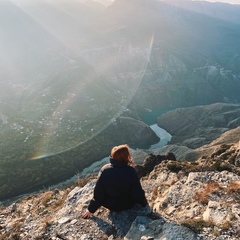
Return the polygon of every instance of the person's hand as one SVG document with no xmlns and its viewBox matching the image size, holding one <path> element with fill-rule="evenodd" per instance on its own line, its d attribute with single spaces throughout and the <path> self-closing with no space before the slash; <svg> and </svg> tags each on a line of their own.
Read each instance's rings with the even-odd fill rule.
<svg viewBox="0 0 240 240">
<path fill-rule="evenodd" d="M 87 218 L 91 218 L 92 217 L 92 213 L 88 210 L 86 212 L 82 214 L 82 218 L 86 219 Z"/>
</svg>

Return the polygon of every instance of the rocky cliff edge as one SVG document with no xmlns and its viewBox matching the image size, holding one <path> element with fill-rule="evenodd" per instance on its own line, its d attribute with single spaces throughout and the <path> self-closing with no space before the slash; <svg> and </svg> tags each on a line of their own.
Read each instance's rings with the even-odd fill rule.
<svg viewBox="0 0 240 240">
<path fill-rule="evenodd" d="M 173 153 L 168 153 L 164 155 L 157 155 L 151 154 L 147 156 L 142 165 L 135 166 L 138 172 L 149 203 L 149 207 L 143 208 L 137 206 L 130 210 L 117 213 L 100 208 L 91 219 L 82 219 L 81 214 L 86 208 L 91 197 L 95 183 L 97 177 L 93 176 L 88 179 L 78 179 L 77 183 L 63 188 L 56 188 L 29 195 L 15 201 L 2 204 L 0 218 L 0 239 L 39 239 L 66 240 L 123 239 L 127 240 L 162 239 L 228 239 L 235 240 L 240 238 L 240 149 L 239 142 L 219 145 L 212 154 L 200 157 L 196 162 L 178 161 Z"/>
</svg>

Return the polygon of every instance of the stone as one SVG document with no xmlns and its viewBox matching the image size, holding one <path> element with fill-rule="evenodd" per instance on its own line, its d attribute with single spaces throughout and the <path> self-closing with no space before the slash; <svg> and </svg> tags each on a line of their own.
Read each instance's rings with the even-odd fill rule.
<svg viewBox="0 0 240 240">
<path fill-rule="evenodd" d="M 166 223 L 160 219 L 161 220 L 153 220 L 153 221 L 146 217 L 137 217 L 133 223 L 130 230 L 124 238 L 124 240 L 134 240 L 153 239 L 157 240 L 170 239 L 168 240 L 182 239 L 186 240 L 187 239 L 192 240 L 197 239 L 197 234 L 192 231 L 186 227 L 178 225 L 171 223 Z"/>
<path fill-rule="evenodd" d="M 209 201 L 208 204 L 207 208 L 203 214 L 203 217 L 204 221 L 208 222 L 212 222 L 215 225 L 219 227 L 228 227 L 230 222 L 231 222 L 232 216 L 232 214 L 230 210 L 226 205 L 225 203 L 221 203 L 214 201 Z"/>
<path fill-rule="evenodd" d="M 58 220 L 58 221 L 59 224 L 63 224 L 69 222 L 70 220 L 70 218 L 66 217 L 62 217 L 62 218 Z"/>
</svg>

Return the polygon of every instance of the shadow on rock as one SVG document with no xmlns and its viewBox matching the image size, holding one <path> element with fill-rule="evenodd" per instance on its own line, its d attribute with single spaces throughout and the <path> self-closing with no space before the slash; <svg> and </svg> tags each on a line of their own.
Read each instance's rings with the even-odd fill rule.
<svg viewBox="0 0 240 240">
<path fill-rule="evenodd" d="M 135 205 L 134 207 L 128 210 L 119 212 L 109 212 L 109 216 L 108 217 L 112 223 L 112 227 L 116 230 L 114 234 L 114 237 L 124 237 L 128 232 L 131 227 L 132 224 L 138 216 L 146 216 L 150 214 L 151 214 L 151 210 L 149 206 L 143 207 L 139 205 Z"/>
<path fill-rule="evenodd" d="M 100 230 L 101 229 L 107 236 L 115 236 L 117 232 L 116 228 L 111 224 L 107 222 L 100 218 L 94 216 L 92 219 L 98 226 Z"/>
</svg>

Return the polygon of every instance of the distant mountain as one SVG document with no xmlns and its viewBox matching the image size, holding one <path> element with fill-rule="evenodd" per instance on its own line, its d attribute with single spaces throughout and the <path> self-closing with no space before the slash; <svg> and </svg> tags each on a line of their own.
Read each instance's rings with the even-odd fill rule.
<svg viewBox="0 0 240 240">
<path fill-rule="evenodd" d="M 226 4 L 214 4 L 210 6 L 217 12 L 222 12 L 225 5 L 225 11 L 222 17 L 217 17 L 207 11 L 209 3 L 199 2 L 193 3 L 185 1 L 181 6 L 172 3 L 150 0 L 133 1 L 117 0 L 93 19 L 92 28 L 96 29 L 96 38 L 100 41 L 96 44 L 92 41 L 88 43 L 94 48 L 87 51 L 83 51 L 81 55 L 93 66 L 112 84 L 114 78 L 118 83 L 124 81 L 126 85 L 134 81 L 138 89 L 132 98 L 130 107 L 135 111 L 141 111 L 146 108 L 159 108 L 169 106 L 185 106 L 218 102 L 239 102 L 239 90 L 240 82 L 239 77 L 240 51 L 239 44 L 240 30 L 238 21 L 226 20 L 228 16 L 239 16 L 239 8 L 234 8 Z M 121 90 L 121 86 L 115 84 L 114 86 Z"/>
<path fill-rule="evenodd" d="M 152 150 L 153 153 L 158 154 L 158 152 L 173 152 L 178 160 L 196 161 L 199 158 L 204 159 L 204 156 L 213 154 L 218 147 L 225 146 L 232 144 L 238 143 L 240 139 L 239 137 L 240 125 L 240 104 L 233 104 L 215 103 L 217 104 L 206 105 L 184 108 L 179 108 L 168 112 L 159 116 L 157 121 L 159 126 L 162 127 L 171 133 L 172 138 L 168 145 Z"/>
<path fill-rule="evenodd" d="M 240 23 L 240 18 L 239 13 L 240 9 L 240 5 L 233 4 L 221 3 L 217 1 L 216 2 L 200 1 L 179 0 L 168 0 L 164 2 L 167 3 L 176 7 L 184 9 L 189 11 L 193 11 L 202 14 L 221 20 L 238 24 Z"/>
<path fill-rule="evenodd" d="M 114 1 L 114 4 L 105 11 L 105 21 L 112 16 L 114 24 L 110 26 L 112 30 L 107 34 L 118 36 L 119 41 L 131 42 L 132 52 L 134 51 L 134 46 L 139 50 L 144 46 L 148 51 L 145 52 L 146 62 L 146 67 L 141 69 L 142 74 L 140 87 L 133 98 L 131 107 L 138 108 L 140 111 L 145 108 L 157 108 L 169 106 L 184 106 L 200 104 L 207 104 L 217 102 L 231 102 L 235 103 L 239 102 L 239 88 L 240 84 L 239 73 L 240 56 L 238 40 L 240 36 L 239 23 L 235 23 L 211 16 L 203 11 L 201 11 L 201 7 L 208 6 L 203 3 L 199 4 L 198 11 L 175 6 L 171 4 L 154 1 L 125 1 Z M 229 7 L 226 11 L 225 17 L 232 14 L 240 11 Z M 223 8 L 221 4 L 215 4 L 215 11 Z"/>
</svg>

